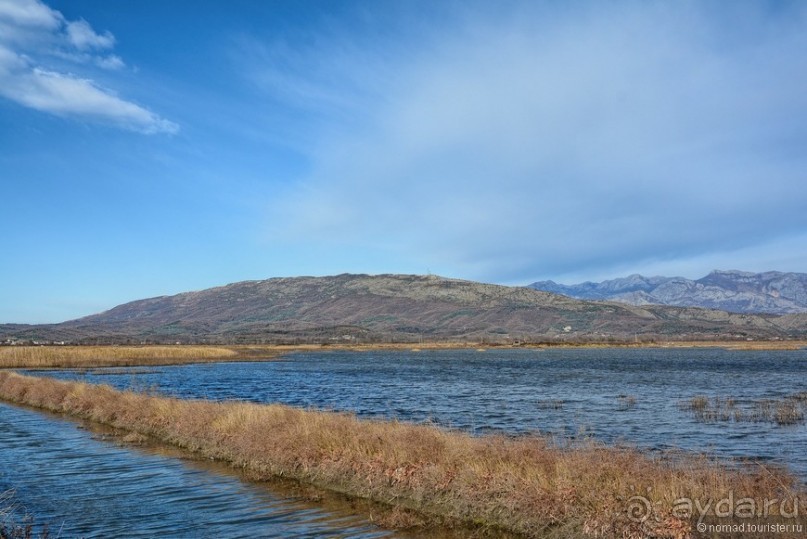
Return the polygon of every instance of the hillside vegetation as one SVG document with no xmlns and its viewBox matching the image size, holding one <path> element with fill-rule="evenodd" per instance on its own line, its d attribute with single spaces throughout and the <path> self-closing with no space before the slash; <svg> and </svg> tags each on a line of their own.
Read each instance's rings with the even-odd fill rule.
<svg viewBox="0 0 807 539">
<path fill-rule="evenodd" d="M 618 303 L 584 301 L 522 287 L 510 287 L 430 276 L 402 275 L 345 275 L 330 277 L 296 277 L 242 282 L 205 290 L 134 301 L 102 313 L 59 324 L 32 326 L 0 326 L 0 339 L 19 339 L 122 343 L 157 342 L 209 343 L 398 342 L 441 341 L 512 342 L 594 342 L 678 339 L 690 340 L 795 338 L 807 335 L 807 325 L 802 315 L 779 316 L 738 314 L 688 307 L 635 306 Z"/>
</svg>

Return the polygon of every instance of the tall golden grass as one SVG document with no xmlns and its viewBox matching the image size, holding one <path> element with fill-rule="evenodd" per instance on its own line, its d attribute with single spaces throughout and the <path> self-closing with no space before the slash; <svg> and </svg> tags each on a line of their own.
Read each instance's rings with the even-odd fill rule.
<svg viewBox="0 0 807 539">
<path fill-rule="evenodd" d="M 145 345 L 139 346 L 123 345 L 67 346 L 52 345 L 46 346 L 0 346 L 0 368 L 21 369 L 83 368 L 126 366 L 145 366 L 223 361 L 256 360 L 274 358 L 282 354 L 297 351 L 333 349 L 364 351 L 390 349 L 409 349 L 411 345 L 389 343 L 369 345 L 231 345 L 227 346 L 205 345 Z M 462 347 L 464 345 L 439 343 L 427 347 L 438 349 Z"/>
<path fill-rule="evenodd" d="M 786 473 L 762 469 L 741 471 L 722 467 L 702 457 L 667 459 L 651 458 L 635 449 L 602 446 L 592 442 L 561 449 L 543 438 L 477 437 L 433 427 L 390 421 L 359 420 L 352 414 L 302 410 L 285 406 L 173 399 L 115 390 L 110 387 L 26 376 L 6 371 L 0 373 L 0 399 L 79 417 L 154 438 L 246 470 L 258 480 L 280 476 L 380 502 L 425 516 L 428 520 L 456 522 L 511 531 L 529 537 L 690 537 L 692 524 L 687 515 L 674 513 L 676 500 L 682 497 L 703 500 L 724 498 L 780 499 L 797 496 L 799 485 Z M 630 504 L 636 495 L 645 496 L 653 510 L 650 519 L 631 519 Z"/>
<path fill-rule="evenodd" d="M 276 353 L 273 348 L 247 347 L 193 346 L 191 345 L 159 346 L 8 346 L 0 347 L 0 368 L 69 368 L 150 365 L 225 360 L 247 357 L 255 349 L 259 349 L 272 356 Z"/>
</svg>

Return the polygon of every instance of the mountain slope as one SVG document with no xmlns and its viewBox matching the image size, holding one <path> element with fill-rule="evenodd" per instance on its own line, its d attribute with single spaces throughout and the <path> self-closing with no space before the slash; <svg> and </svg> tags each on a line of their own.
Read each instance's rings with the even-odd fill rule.
<svg viewBox="0 0 807 539">
<path fill-rule="evenodd" d="M 537 282 L 528 286 L 533 289 L 562 294 L 576 299 L 617 301 L 637 305 L 647 305 L 651 304 L 700 307 L 743 313 L 759 313 L 784 314 L 807 313 L 807 274 L 774 272 L 756 273 L 716 270 L 696 281 L 678 277 L 645 277 L 638 275 L 596 283 L 588 282 L 572 285 L 564 285 L 548 281 Z"/>
<path fill-rule="evenodd" d="M 583 301 L 522 287 L 510 287 L 429 276 L 401 275 L 342 275 L 331 277 L 300 277 L 241 282 L 210 289 L 129 302 L 102 313 L 59 324 L 12 327 L 13 337 L 78 342 L 179 342 L 352 341 L 417 341 L 421 339 L 467 339 L 506 342 L 517 340 L 631 340 L 639 336 L 649 337 L 698 339 L 751 337 L 762 338 L 801 336 L 807 326 L 796 320 L 782 326 L 779 317 L 742 315 L 701 309 L 651 306 L 640 307 L 616 303 Z M 0 326 L 0 340 L 10 337 Z"/>
</svg>

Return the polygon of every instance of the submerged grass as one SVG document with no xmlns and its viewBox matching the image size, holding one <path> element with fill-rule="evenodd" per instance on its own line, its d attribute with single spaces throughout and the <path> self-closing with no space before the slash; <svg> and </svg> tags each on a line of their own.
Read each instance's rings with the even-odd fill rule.
<svg viewBox="0 0 807 539">
<path fill-rule="evenodd" d="M 744 471 L 722 467 L 703 457 L 652 458 L 632 448 L 607 447 L 591 442 L 561 448 L 542 437 L 511 438 L 500 436 L 477 437 L 434 427 L 390 421 L 359 420 L 353 414 L 311 411 L 278 405 L 172 399 L 118 391 L 106 386 L 33 377 L 0 371 L 0 399 L 68 414 L 167 442 L 207 457 L 225 461 L 259 479 L 283 477 L 382 503 L 423 516 L 424 522 L 454 522 L 510 531 L 530 537 L 689 537 L 692 523 L 688 515 L 673 510 L 681 497 L 699 500 L 719 499 L 730 494 L 736 498 L 781 499 L 797 497 L 799 487 L 791 475 L 762 468 Z M 631 504 L 637 495 L 645 496 L 652 512 L 644 518 L 632 518 Z"/>
<path fill-rule="evenodd" d="M 11 490 L 0 492 L 0 539 L 48 539 L 50 535 L 47 526 L 41 526 L 39 531 L 35 529 L 33 518 L 28 515 L 24 515 L 21 519 L 17 514 L 17 504 L 14 498 L 14 492 Z"/>
<path fill-rule="evenodd" d="M 690 412 L 697 421 L 708 423 L 713 422 L 768 422 L 783 426 L 799 424 L 805 422 L 805 408 L 807 408 L 807 394 L 804 392 L 778 399 L 769 399 L 755 400 L 741 406 L 735 398 L 708 397 L 703 395 L 696 396 L 679 403 L 679 409 Z"/>
<path fill-rule="evenodd" d="M 637 400 L 636 396 L 632 395 L 618 395 L 617 399 L 620 411 L 625 411 L 630 410 L 636 407 Z"/>
</svg>

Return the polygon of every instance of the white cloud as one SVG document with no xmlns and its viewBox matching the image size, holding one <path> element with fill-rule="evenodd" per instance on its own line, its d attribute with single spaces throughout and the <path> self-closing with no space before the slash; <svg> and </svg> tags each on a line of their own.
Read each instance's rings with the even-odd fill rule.
<svg viewBox="0 0 807 539">
<path fill-rule="evenodd" d="M 466 18 L 463 25 L 439 28 L 444 37 L 425 55 L 415 50 L 410 58 L 399 58 L 381 98 L 363 101 L 357 113 L 368 120 L 341 132 L 327 131 L 312 155 L 314 170 L 302 186 L 272 204 L 275 237 L 328 244 L 337 241 L 354 249 L 371 250 L 392 246 L 428 267 L 448 267 L 453 274 L 510 281 L 639 264 L 647 260 L 694 260 L 708 253 L 743 253 L 807 231 L 804 146 L 807 142 L 807 15 L 797 3 L 775 13 L 756 5 L 740 5 L 716 13 L 698 3 L 666 4 L 623 2 L 617 10 L 590 4 L 584 9 L 548 8 L 526 9 L 513 16 L 484 14 Z M 361 56 L 342 79 L 357 80 L 369 73 Z M 321 48 L 317 63 L 328 64 L 329 48 Z M 306 88 L 308 80 L 279 87 Z M 297 66 L 294 73 L 304 73 L 308 66 Z"/>
<path fill-rule="evenodd" d="M 39 27 L 49 29 L 58 29 L 64 22 L 64 18 L 59 12 L 54 10 L 37 0 L 0 0 L 0 19 L 11 22 L 15 25 L 29 27 Z"/>
<path fill-rule="evenodd" d="M 108 31 L 101 35 L 96 33 L 84 19 L 67 23 L 66 28 L 67 36 L 70 43 L 78 50 L 101 49 L 108 49 L 113 47 L 115 43 L 115 37 Z"/>
<path fill-rule="evenodd" d="M 123 69 L 125 67 L 125 63 L 123 61 L 119 56 L 115 55 L 110 55 L 108 56 L 95 58 L 95 64 L 104 69 L 115 70 Z"/>
<path fill-rule="evenodd" d="M 0 50 L 0 81 L 5 81 L 0 87 L 0 94 L 30 108 L 60 116 L 69 116 L 106 121 L 128 129 L 148 134 L 159 133 L 177 133 L 178 126 L 135 104 L 121 99 L 110 92 L 96 86 L 92 81 L 37 68 L 29 68 L 21 58 L 10 57 L 9 51 Z M 8 72 L 19 71 L 8 77 Z"/>
<path fill-rule="evenodd" d="M 115 45 L 115 38 L 108 30 L 99 35 L 86 20 L 69 21 L 59 12 L 36 0 L 0 0 L 0 95 L 27 107 L 55 115 L 105 123 L 146 134 L 179 132 L 178 126 L 144 107 L 120 97 L 110 90 L 103 88 L 91 79 L 48 67 L 53 59 L 60 59 L 86 66 L 91 64 L 106 70 L 119 70 L 126 66 L 119 56 L 108 52 Z"/>
</svg>

